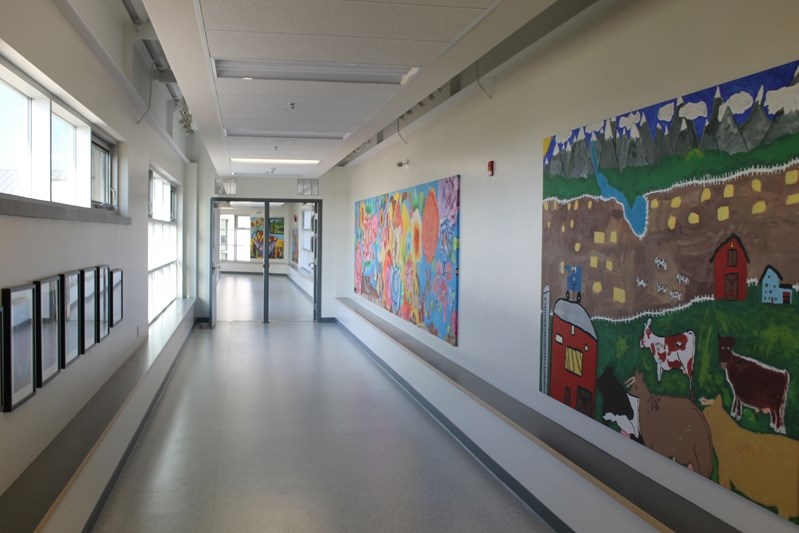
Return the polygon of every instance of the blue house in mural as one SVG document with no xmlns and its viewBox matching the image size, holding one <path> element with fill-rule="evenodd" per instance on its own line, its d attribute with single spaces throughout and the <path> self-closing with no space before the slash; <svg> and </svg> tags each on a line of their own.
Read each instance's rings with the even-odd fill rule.
<svg viewBox="0 0 799 533">
<path fill-rule="evenodd" d="M 781 283 L 783 279 L 782 275 L 771 265 L 767 265 L 760 279 L 761 295 L 761 299 L 762 303 L 782 304 L 790 304 L 792 301 L 792 296 L 793 290 L 790 285 Z"/>
</svg>

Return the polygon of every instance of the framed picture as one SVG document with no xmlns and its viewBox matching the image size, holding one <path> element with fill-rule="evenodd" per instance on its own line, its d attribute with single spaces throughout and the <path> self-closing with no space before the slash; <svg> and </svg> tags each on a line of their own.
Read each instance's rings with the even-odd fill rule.
<svg viewBox="0 0 799 533">
<path fill-rule="evenodd" d="M 36 386 L 41 387 L 55 376 L 60 370 L 64 346 L 63 323 L 60 317 L 62 310 L 61 298 L 62 292 L 60 288 L 61 279 L 58 275 L 49 278 L 34 282 L 36 289 L 36 315 L 38 319 L 36 323 Z"/>
<path fill-rule="evenodd" d="M 111 280 L 110 300 L 111 318 L 111 326 L 117 325 L 123 319 L 123 271 L 120 269 L 115 269 L 110 272 Z"/>
<path fill-rule="evenodd" d="M 98 294 L 98 284 L 97 267 L 85 269 L 81 271 L 81 282 L 80 286 L 81 290 L 80 299 L 82 303 L 82 316 L 81 320 L 83 331 L 81 349 L 81 353 L 85 353 L 97 343 L 99 336 L 98 305 L 99 301 Z"/>
<path fill-rule="evenodd" d="M 97 268 L 98 280 L 98 334 L 98 341 L 106 337 L 110 331 L 110 267 L 106 265 L 102 265 Z"/>
<path fill-rule="evenodd" d="M 35 350 L 36 346 L 35 327 L 36 323 L 35 286 L 31 284 L 12 288 L 3 289 L 2 294 L 4 313 L 4 335 L 2 366 L 2 403 L 3 411 L 10 412 L 35 394 Z"/>
<path fill-rule="evenodd" d="M 61 369 L 65 368 L 80 355 L 80 341 L 83 329 L 81 322 L 82 308 L 80 296 L 81 271 L 74 271 L 60 275 L 62 296 L 61 294 L 62 311 L 60 316 L 62 323 L 62 330 L 64 337 L 64 344 L 61 361 Z"/>
</svg>

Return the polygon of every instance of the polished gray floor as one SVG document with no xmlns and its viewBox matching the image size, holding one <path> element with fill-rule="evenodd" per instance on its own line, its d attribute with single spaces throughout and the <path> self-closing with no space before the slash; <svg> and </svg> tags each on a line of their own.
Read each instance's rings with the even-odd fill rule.
<svg viewBox="0 0 799 533">
<path fill-rule="evenodd" d="M 264 293 L 263 276 L 254 274 L 222 273 L 217 286 L 217 321 L 263 321 L 263 299 Z"/>
<path fill-rule="evenodd" d="M 252 274 L 222 273 L 217 288 L 217 320 L 225 322 L 230 321 L 263 321 L 263 276 Z M 313 306 L 312 299 L 300 289 L 285 275 L 271 275 L 269 279 L 269 322 L 302 321 L 313 321 Z"/>
<path fill-rule="evenodd" d="M 548 531 L 547 526 L 503 486 L 360 350 L 338 325 L 289 321 L 264 324 L 257 322 L 219 322 L 214 330 L 194 330 L 174 375 L 97 522 L 95 532 L 215 532 L 224 531 L 309 532 L 451 532 Z"/>
</svg>

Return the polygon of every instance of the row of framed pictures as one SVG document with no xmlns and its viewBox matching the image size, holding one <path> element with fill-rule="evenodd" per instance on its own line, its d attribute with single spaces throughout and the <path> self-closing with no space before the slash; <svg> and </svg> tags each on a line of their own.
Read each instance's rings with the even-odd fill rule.
<svg viewBox="0 0 799 533">
<path fill-rule="evenodd" d="M 37 389 L 42 387 L 64 369 L 108 335 L 111 327 L 119 323 L 123 316 L 123 273 L 121 269 L 112 269 L 105 265 L 60 274 L 25 285 L 2 289 L 2 307 L 0 311 L 0 333 L 2 352 L 0 371 L 0 401 L 3 411 L 10 412 L 34 395 Z"/>
</svg>

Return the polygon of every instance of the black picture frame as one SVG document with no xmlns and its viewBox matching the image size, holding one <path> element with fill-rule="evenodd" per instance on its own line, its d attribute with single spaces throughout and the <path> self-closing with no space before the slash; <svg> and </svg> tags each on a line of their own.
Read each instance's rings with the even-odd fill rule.
<svg viewBox="0 0 799 533">
<path fill-rule="evenodd" d="M 64 337 L 64 347 L 61 362 L 61 368 L 63 369 L 70 365 L 81 354 L 81 339 L 83 335 L 82 317 L 81 282 L 81 271 L 71 271 L 60 275 L 61 281 L 61 295 L 62 309 L 61 318 Z"/>
<path fill-rule="evenodd" d="M 82 331 L 81 342 L 81 353 L 85 355 L 99 340 L 99 323 L 98 319 L 99 314 L 98 281 L 98 271 L 97 267 L 92 267 L 81 270 L 80 297 L 82 314 L 81 317 Z"/>
<path fill-rule="evenodd" d="M 36 386 L 40 388 L 56 376 L 60 371 L 63 358 L 64 344 L 64 337 L 63 322 L 60 316 L 63 312 L 61 282 L 61 276 L 54 276 L 33 282 L 36 288 L 36 296 L 35 300 L 37 321 L 36 322 Z"/>
<path fill-rule="evenodd" d="M 2 366 L 2 409 L 6 412 L 10 412 L 35 395 L 35 361 L 36 343 L 35 326 L 37 321 L 35 299 L 36 292 L 34 284 L 2 289 L 2 299 L 4 311 L 4 330 Z"/>
<path fill-rule="evenodd" d="M 98 317 L 98 343 L 110 334 L 110 267 L 107 265 L 100 265 L 97 268 L 98 303 L 97 301 Z"/>
<path fill-rule="evenodd" d="M 112 327 L 117 325 L 123 320 L 123 271 L 120 269 L 114 269 L 111 271 L 110 286 L 110 323 Z"/>
</svg>

